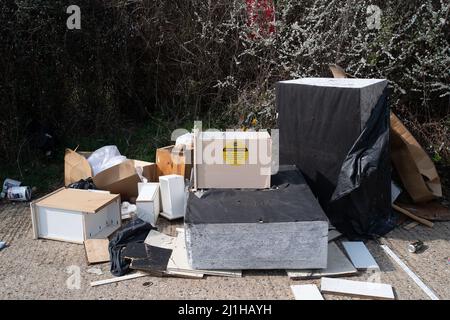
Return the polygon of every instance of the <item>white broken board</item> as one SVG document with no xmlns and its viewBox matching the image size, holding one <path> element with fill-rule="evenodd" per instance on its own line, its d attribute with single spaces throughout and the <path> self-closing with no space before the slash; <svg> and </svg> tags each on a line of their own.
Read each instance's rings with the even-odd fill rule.
<svg viewBox="0 0 450 320">
<path fill-rule="evenodd" d="M 171 249 L 173 250 L 175 244 L 175 240 L 176 238 L 157 231 L 151 229 L 143 243 L 153 246 L 167 249 Z"/>
<path fill-rule="evenodd" d="M 291 285 L 291 289 L 294 295 L 296 301 L 297 300 L 324 300 L 320 292 L 315 284 L 308 284 L 306 285 Z"/>
<path fill-rule="evenodd" d="M 362 297 L 367 297 L 381 299 L 395 299 L 394 293 L 391 285 L 387 284 L 379 283 L 358 281 L 339 279 L 323 277 L 321 280 L 321 292 L 324 293 L 336 294 L 353 296 Z"/>
<path fill-rule="evenodd" d="M 323 269 L 305 270 L 286 270 L 288 276 L 292 279 L 317 278 L 325 276 L 338 276 L 356 274 L 357 271 L 352 264 L 347 258 L 344 254 L 334 242 L 330 242 L 328 246 L 328 255 L 327 268 Z"/>
<path fill-rule="evenodd" d="M 203 277 L 204 274 L 219 276 L 234 277 L 242 277 L 242 270 L 202 270 L 194 269 L 189 265 L 187 253 L 185 243 L 185 237 L 183 229 L 177 229 L 178 233 L 172 253 L 167 268 L 167 274 L 186 276 L 196 276 Z"/>
<path fill-rule="evenodd" d="M 371 270 L 380 270 L 378 265 L 368 250 L 364 243 L 360 241 L 348 242 L 344 241 L 342 244 L 354 266 L 358 269 Z"/>
<path fill-rule="evenodd" d="M 150 276 L 150 274 L 141 272 L 135 272 L 137 273 L 133 273 L 122 276 L 117 277 L 108 279 L 91 282 L 90 285 L 91 287 L 103 285 L 117 282 L 124 281 L 141 277 Z"/>
<path fill-rule="evenodd" d="M 433 300 L 439 300 L 439 297 L 427 286 L 423 282 L 414 272 L 412 272 L 410 268 L 386 245 L 381 245 L 381 248 L 399 265 L 416 284 Z"/>
</svg>

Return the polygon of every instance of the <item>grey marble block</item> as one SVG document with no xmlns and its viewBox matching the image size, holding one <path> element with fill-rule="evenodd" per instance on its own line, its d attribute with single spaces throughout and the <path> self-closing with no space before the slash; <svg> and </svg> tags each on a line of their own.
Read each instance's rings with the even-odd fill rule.
<svg viewBox="0 0 450 320">
<path fill-rule="evenodd" d="M 272 183 L 277 184 L 268 190 L 211 190 L 200 198 L 190 194 L 185 222 L 186 243 L 189 263 L 194 269 L 214 269 L 314 269 L 327 268 L 328 220 L 300 173 L 294 166 L 282 166 L 278 174 L 272 176 Z"/>
</svg>

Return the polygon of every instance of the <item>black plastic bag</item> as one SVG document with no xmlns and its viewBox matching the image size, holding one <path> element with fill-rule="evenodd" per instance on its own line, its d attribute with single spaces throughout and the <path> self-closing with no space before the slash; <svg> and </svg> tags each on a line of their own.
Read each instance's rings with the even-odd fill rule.
<svg viewBox="0 0 450 320">
<path fill-rule="evenodd" d="M 78 189 L 82 189 L 86 190 L 91 189 L 97 189 L 91 177 L 86 179 L 82 179 L 76 182 L 72 183 L 68 185 L 68 188 Z"/>
<path fill-rule="evenodd" d="M 129 271 L 130 262 L 122 256 L 122 249 L 126 247 L 128 244 L 138 242 L 143 242 L 147 236 L 150 230 L 154 229 L 150 224 L 136 217 L 120 229 L 109 243 L 109 251 L 111 263 L 110 272 L 115 276 L 121 276 L 125 274 Z"/>
<path fill-rule="evenodd" d="M 387 106 L 387 94 L 386 89 L 378 101 L 364 129 L 349 151 L 341 168 L 337 184 L 326 210 L 331 221 L 337 229 L 351 239 L 371 238 L 387 233 L 395 227 L 391 205 L 391 175 L 389 149 L 389 110 Z"/>
</svg>

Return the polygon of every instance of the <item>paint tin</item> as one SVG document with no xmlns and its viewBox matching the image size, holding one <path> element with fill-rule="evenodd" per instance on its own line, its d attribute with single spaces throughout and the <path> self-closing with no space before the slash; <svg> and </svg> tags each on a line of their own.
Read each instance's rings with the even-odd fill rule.
<svg viewBox="0 0 450 320">
<path fill-rule="evenodd" d="M 412 253 L 416 253 L 422 249 L 424 244 L 423 243 L 422 241 L 418 240 L 413 242 L 408 245 L 408 251 Z"/>
<path fill-rule="evenodd" d="M 4 180 L 2 192 L 1 194 L 2 198 L 6 197 L 7 191 L 9 188 L 13 187 L 17 187 L 21 185 L 21 182 L 19 181 L 8 178 Z"/>
<path fill-rule="evenodd" d="M 15 186 L 17 187 L 12 187 L 8 188 L 7 193 L 7 198 L 12 201 L 30 201 L 31 199 L 31 188 L 27 186 Z"/>
</svg>

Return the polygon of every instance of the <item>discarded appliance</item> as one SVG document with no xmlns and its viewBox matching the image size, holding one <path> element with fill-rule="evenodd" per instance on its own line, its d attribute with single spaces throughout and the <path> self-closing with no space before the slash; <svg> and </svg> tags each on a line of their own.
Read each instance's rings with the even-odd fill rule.
<svg viewBox="0 0 450 320">
<path fill-rule="evenodd" d="M 192 147 L 190 147 L 183 145 L 173 145 L 168 147 L 158 148 L 156 152 L 156 167 L 157 177 L 166 175 L 175 174 L 180 175 L 189 180 L 191 177 L 193 151 Z"/>
<path fill-rule="evenodd" d="M 276 100 L 278 112 L 278 123 L 280 132 L 280 164 L 296 164 L 301 170 L 321 205 L 333 224 L 348 237 L 370 237 L 377 234 L 384 234 L 393 228 L 394 224 L 391 220 L 391 172 L 389 154 L 389 111 L 387 103 L 387 81 L 382 79 L 305 78 L 278 82 L 276 88 Z"/>
<path fill-rule="evenodd" d="M 104 191 L 100 191 L 69 189 L 62 188 L 30 203 L 34 239 L 41 238 L 64 241 L 83 244 L 86 239 L 99 238 L 106 238 L 121 226 L 120 197 L 121 196 Z"/>
<path fill-rule="evenodd" d="M 327 267 L 328 233 L 328 220 L 326 216 L 300 173 L 295 166 L 280 166 L 279 172 L 272 176 L 272 188 L 267 190 L 228 190 L 212 189 L 207 191 L 199 198 L 190 192 L 185 220 L 186 243 L 190 265 L 196 269 L 321 269 Z"/>
<path fill-rule="evenodd" d="M 66 149 L 65 158 L 65 184 L 66 186 L 74 182 L 92 177 L 94 183 L 97 188 L 110 191 L 111 193 L 120 194 L 123 201 L 138 196 L 138 188 L 137 183 L 142 181 L 141 176 L 149 181 L 156 181 L 156 164 L 143 161 L 129 159 L 100 172 L 95 176 L 87 159 L 91 153 L 87 152 L 77 152 L 70 149 Z"/>
<path fill-rule="evenodd" d="M 160 201 L 159 183 L 138 183 L 139 194 L 136 201 L 137 212 L 136 210 L 137 217 L 149 223 L 153 226 L 156 226 L 156 222 L 160 212 Z"/>
<path fill-rule="evenodd" d="M 11 200 L 12 201 L 30 201 L 31 199 L 31 194 L 32 192 L 30 187 L 28 186 L 14 186 L 8 188 L 6 194 L 7 199 Z"/>
<path fill-rule="evenodd" d="M 272 159 L 272 141 L 268 131 L 254 132 L 200 132 L 196 131 L 194 134 L 194 187 L 199 189 L 208 188 L 252 188 L 261 189 L 270 187 L 270 183 Z"/>
<path fill-rule="evenodd" d="M 186 199 L 185 182 L 183 176 L 179 175 L 168 175 L 159 177 L 160 187 L 160 193 L 162 205 L 162 210 L 160 214 L 164 217 L 170 220 L 180 218 L 185 216 L 186 204 Z"/>
</svg>

